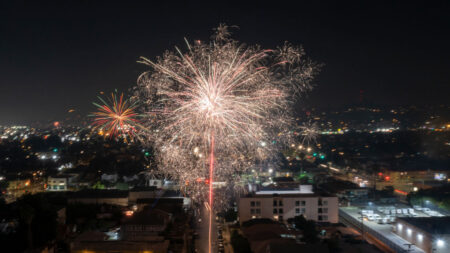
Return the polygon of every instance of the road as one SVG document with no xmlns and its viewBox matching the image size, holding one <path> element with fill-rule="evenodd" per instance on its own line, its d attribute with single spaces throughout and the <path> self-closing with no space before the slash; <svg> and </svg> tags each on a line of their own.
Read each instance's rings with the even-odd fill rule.
<svg viewBox="0 0 450 253">
<path fill-rule="evenodd" d="M 207 203 L 201 206 L 200 213 L 197 219 L 198 224 L 197 225 L 196 232 L 198 233 L 198 237 L 195 241 L 195 246 L 198 253 L 209 253 L 209 208 L 208 210 L 209 205 Z M 214 213 L 213 215 L 212 222 L 212 246 L 211 253 L 217 253 L 217 224 Z M 199 223 L 199 218 L 201 220 Z"/>
</svg>

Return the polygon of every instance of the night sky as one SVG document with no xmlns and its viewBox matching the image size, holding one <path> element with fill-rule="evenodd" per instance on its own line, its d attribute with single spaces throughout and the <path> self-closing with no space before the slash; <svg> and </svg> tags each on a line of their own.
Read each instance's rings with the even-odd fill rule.
<svg viewBox="0 0 450 253">
<path fill-rule="evenodd" d="M 95 109 L 92 103 L 101 90 L 108 94 L 115 89 L 126 91 L 134 85 L 139 74 L 148 68 L 135 62 L 139 56 L 145 56 L 152 59 L 177 45 L 184 46 L 183 37 L 193 40 L 207 40 L 216 26 L 220 23 L 239 26 L 233 37 L 248 44 L 259 44 L 266 48 L 273 48 L 287 40 L 294 44 L 302 44 L 311 59 L 325 64 L 316 82 L 317 87 L 304 98 L 302 105 L 307 106 L 341 106 L 361 103 L 359 92 L 363 91 L 363 104 L 398 105 L 448 104 L 450 89 L 450 6 L 445 0 L 441 3 L 384 1 L 357 1 L 353 3 L 345 1 L 310 1 L 296 5 L 273 1 L 266 5 L 260 1 L 253 5 L 239 5 L 225 1 L 203 5 L 191 2 L 156 4 L 151 1 L 1 1 L 0 9 L 0 124 L 47 122 L 67 118 L 69 109 L 75 109 L 77 114 L 84 115 Z"/>
</svg>

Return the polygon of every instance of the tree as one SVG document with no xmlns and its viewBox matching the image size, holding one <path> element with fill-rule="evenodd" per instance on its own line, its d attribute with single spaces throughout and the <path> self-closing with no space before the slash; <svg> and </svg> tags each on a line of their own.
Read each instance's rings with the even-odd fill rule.
<svg viewBox="0 0 450 253">
<path fill-rule="evenodd" d="M 237 230 L 233 230 L 231 237 L 231 243 L 235 253 L 252 253 L 251 248 L 249 243 L 248 240 L 238 233 Z"/>
<path fill-rule="evenodd" d="M 316 225 L 314 221 L 312 220 L 306 220 L 303 215 L 301 215 L 288 220 L 288 222 L 289 222 L 294 224 L 295 228 L 303 231 L 303 241 L 307 242 L 308 243 L 314 243 L 318 241 L 318 232 L 316 229 Z"/>
<path fill-rule="evenodd" d="M 19 207 L 19 213 L 20 221 L 22 221 L 26 226 L 26 230 L 27 244 L 29 249 L 33 249 L 33 242 L 32 223 L 35 215 L 35 211 L 33 207 L 26 203 L 22 203 Z"/>
</svg>

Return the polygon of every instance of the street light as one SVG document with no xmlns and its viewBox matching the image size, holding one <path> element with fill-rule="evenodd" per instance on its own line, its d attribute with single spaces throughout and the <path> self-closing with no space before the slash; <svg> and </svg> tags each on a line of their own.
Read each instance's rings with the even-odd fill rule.
<svg viewBox="0 0 450 253">
<path fill-rule="evenodd" d="M 438 247 L 442 247 L 446 244 L 445 243 L 442 239 L 438 239 L 436 243 Z"/>
<path fill-rule="evenodd" d="M 423 237 L 423 235 L 421 234 L 417 234 L 417 237 L 419 241 L 422 241 Z"/>
</svg>

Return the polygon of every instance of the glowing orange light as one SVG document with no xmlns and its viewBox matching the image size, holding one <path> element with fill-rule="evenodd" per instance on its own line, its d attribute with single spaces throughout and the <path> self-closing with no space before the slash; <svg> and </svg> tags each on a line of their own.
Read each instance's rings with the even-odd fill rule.
<svg viewBox="0 0 450 253">
<path fill-rule="evenodd" d="M 390 179 L 389 175 L 388 177 L 387 175 L 385 178 L 386 181 L 389 181 Z"/>
<path fill-rule="evenodd" d="M 378 175 L 381 176 L 384 174 L 380 172 L 379 171 Z"/>
<path fill-rule="evenodd" d="M 393 190 L 397 193 L 398 193 L 402 195 L 407 195 L 408 193 L 404 191 L 397 189 Z"/>
<path fill-rule="evenodd" d="M 59 127 L 60 123 L 57 121 L 56 121 L 53 123 L 54 127 Z"/>
</svg>

